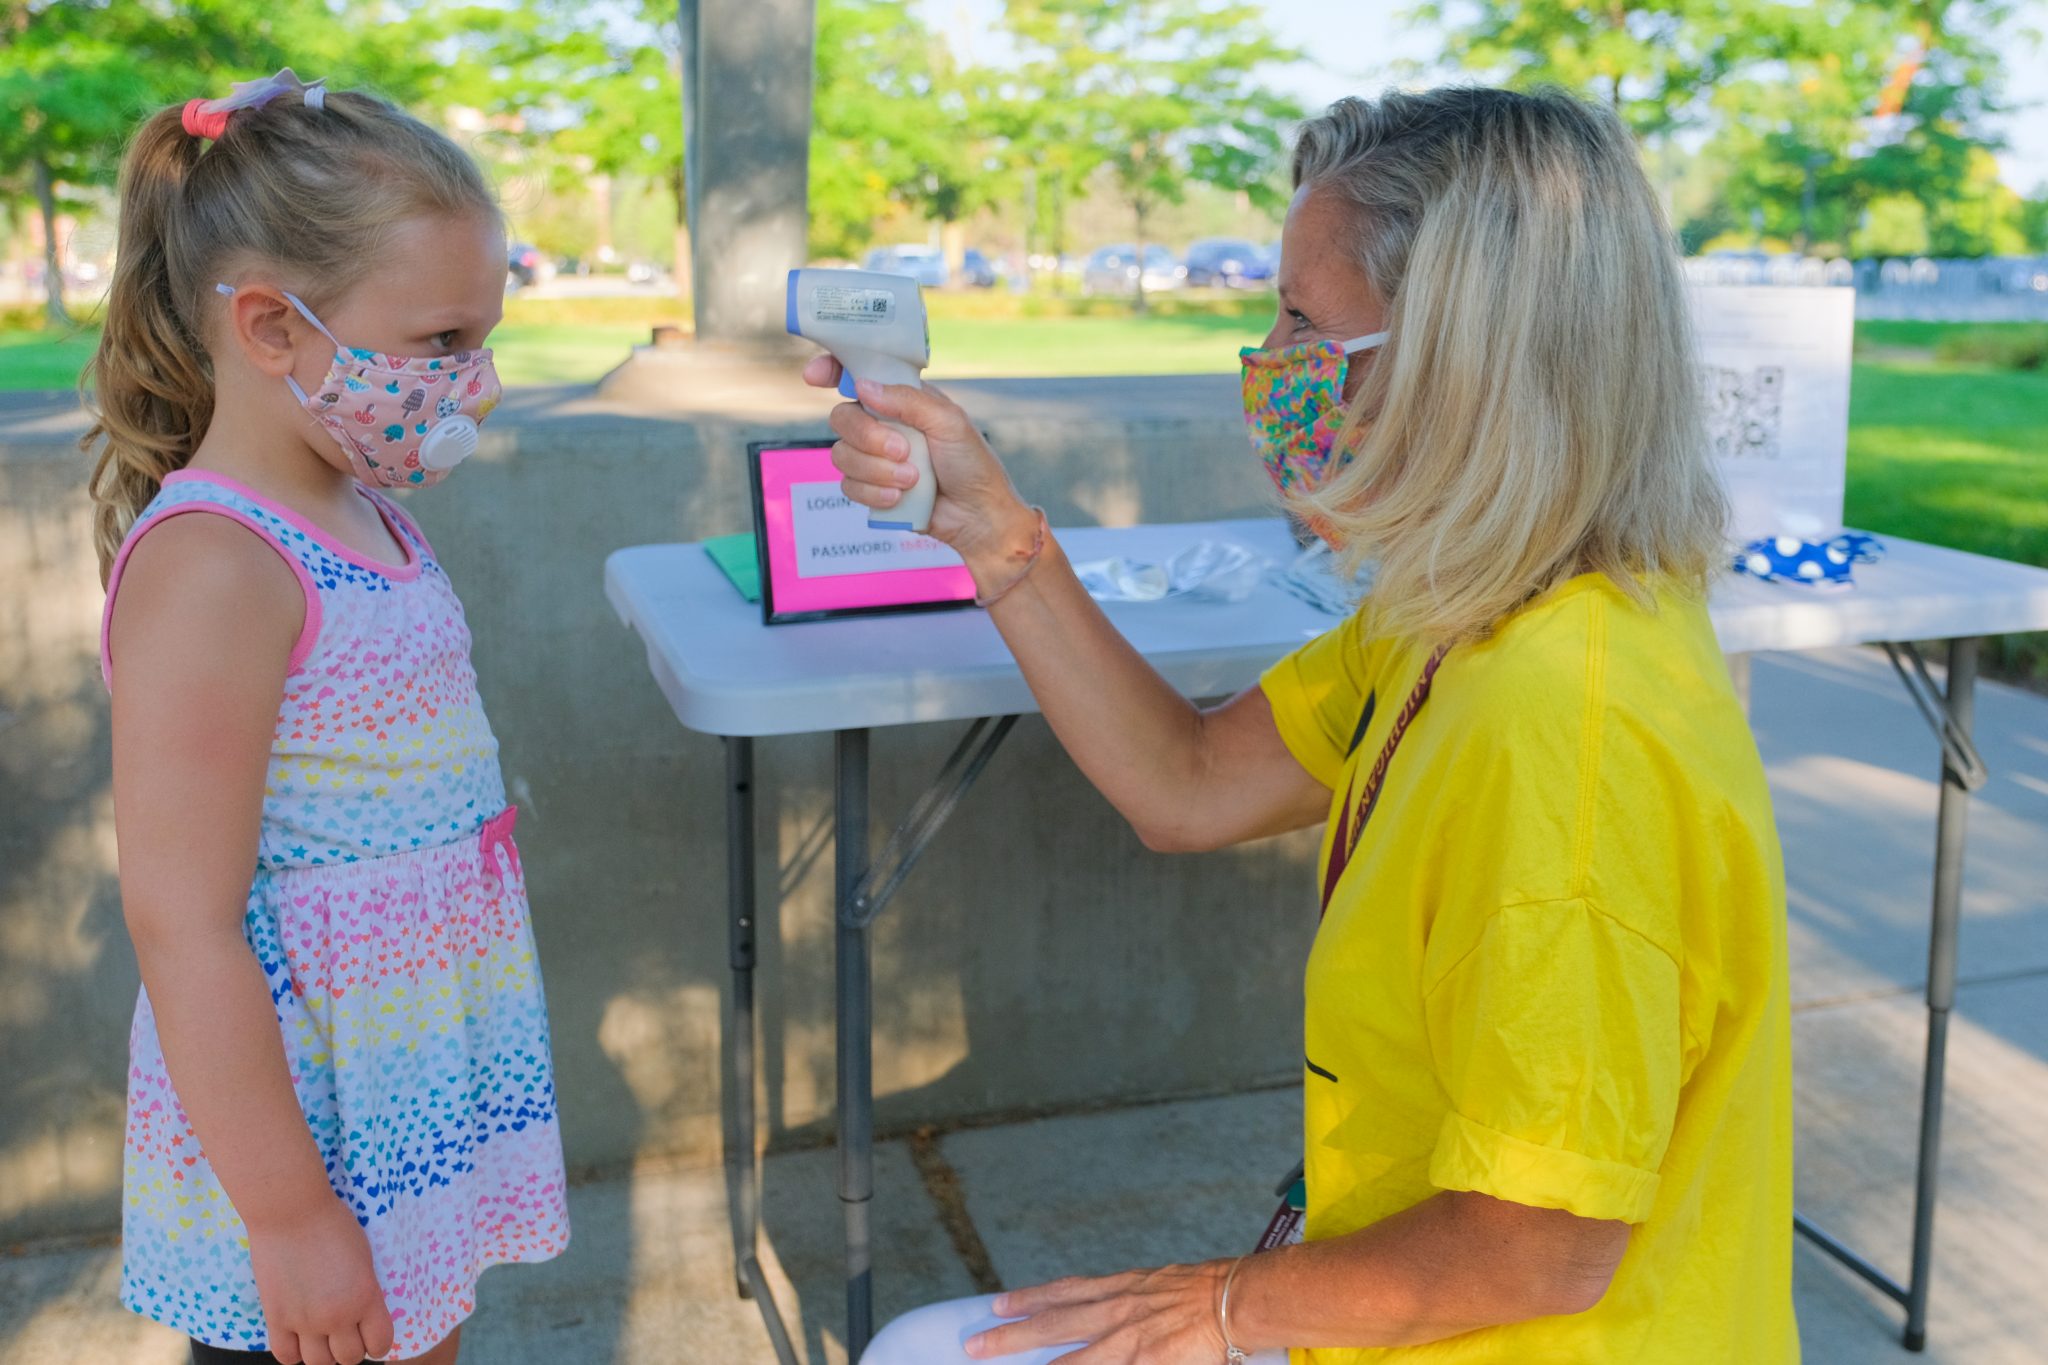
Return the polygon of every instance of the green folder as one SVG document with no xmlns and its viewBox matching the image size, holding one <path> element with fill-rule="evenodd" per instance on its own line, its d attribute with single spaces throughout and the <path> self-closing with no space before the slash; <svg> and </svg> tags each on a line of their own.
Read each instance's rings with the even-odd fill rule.
<svg viewBox="0 0 2048 1365">
<path fill-rule="evenodd" d="M 761 588 L 754 536 L 751 532 L 710 538 L 702 542 L 703 549 L 748 602 L 760 601 Z"/>
</svg>

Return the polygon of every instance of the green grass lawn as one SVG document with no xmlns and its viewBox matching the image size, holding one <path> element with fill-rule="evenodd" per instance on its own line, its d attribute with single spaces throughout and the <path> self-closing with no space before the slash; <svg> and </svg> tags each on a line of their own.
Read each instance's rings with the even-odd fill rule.
<svg viewBox="0 0 2048 1365">
<path fill-rule="evenodd" d="M 1858 528 L 2048 567 L 2048 373 L 2000 371 L 1968 366 L 1889 361 L 1857 363 L 1852 384 L 1845 520 Z M 2048 634 L 2005 636 L 1989 642 L 1984 666 L 1993 675 L 2048 691 Z"/>
<path fill-rule="evenodd" d="M 2048 566 L 2048 375 L 1911 363 L 1858 363 L 1852 387 L 1846 519 L 1857 527 Z"/>
<path fill-rule="evenodd" d="M 500 328 L 492 338 L 501 375 L 507 384 L 591 383 L 621 362 L 633 344 L 647 340 L 646 326 L 606 323 L 554 325 L 509 324 Z M 73 387 L 97 343 L 97 330 L 86 330 L 73 334 L 53 336 L 44 332 L 0 332 L 0 391 L 60 390 Z"/>
<path fill-rule="evenodd" d="M 960 377 L 1225 372 L 1235 369 L 1237 347 L 1259 342 L 1270 324 L 1270 313 L 1255 300 L 1230 299 L 1190 309 L 1171 299 L 1159 315 L 1132 318 L 1111 300 L 1093 300 L 1107 315 L 1018 317 L 1011 299 L 948 296 L 935 301 L 931 323 L 935 375 Z M 651 322 L 677 320 L 685 311 L 672 300 L 625 298 L 590 300 L 513 300 L 492 340 L 502 377 L 513 385 L 593 383 L 624 359 L 633 345 L 647 341 Z M 0 329 L 0 391 L 71 388 L 97 340 L 97 330 L 88 328 L 70 334 Z M 978 315 L 1010 304 L 1008 315 Z"/>
<path fill-rule="evenodd" d="M 933 318 L 930 327 L 935 376 L 981 377 L 1023 374 L 1053 376 L 1235 372 L 1238 347 L 1259 344 L 1270 326 L 1271 318 L 1206 314 L 1184 314 L 1142 318 L 1049 317 L 1023 320 L 988 318 Z"/>
<path fill-rule="evenodd" d="M 1126 373 L 1196 373 L 1233 371 L 1238 347 L 1260 341 L 1270 320 L 1223 314 L 1184 314 L 1140 319 L 1129 317 L 933 317 L 930 322 L 935 378 L 1021 375 L 1074 376 Z M 551 323 L 510 320 L 491 337 L 501 373 L 508 384 L 593 383 L 623 359 L 633 345 L 648 340 L 648 327 L 641 323 L 599 321 Z"/>
<path fill-rule="evenodd" d="M 500 376 L 507 385 L 574 384 L 593 383 L 625 359 L 633 345 L 648 341 L 648 327 L 613 323 L 557 324 L 507 323 L 489 337 Z"/>
<path fill-rule="evenodd" d="M 63 333 L 35 331 L 0 330 L 0 391 L 59 390 L 74 387 L 97 342 L 97 330 Z"/>
</svg>

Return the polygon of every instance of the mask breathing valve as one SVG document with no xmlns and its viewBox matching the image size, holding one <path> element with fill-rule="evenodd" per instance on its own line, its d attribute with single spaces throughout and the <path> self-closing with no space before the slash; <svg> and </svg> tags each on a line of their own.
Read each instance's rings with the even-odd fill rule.
<svg viewBox="0 0 2048 1365">
<path fill-rule="evenodd" d="M 419 448 L 419 461 L 427 470 L 442 471 L 454 468 L 476 452 L 479 444 L 479 427 L 475 420 L 465 414 L 459 414 L 440 423 L 429 432 Z"/>
</svg>

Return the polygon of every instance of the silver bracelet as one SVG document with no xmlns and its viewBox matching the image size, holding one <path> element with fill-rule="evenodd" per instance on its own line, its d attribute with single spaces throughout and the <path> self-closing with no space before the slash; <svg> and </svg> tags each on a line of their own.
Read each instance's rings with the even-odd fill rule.
<svg viewBox="0 0 2048 1365">
<path fill-rule="evenodd" d="M 1229 1324 L 1229 1311 L 1230 1297 L 1236 1275 L 1249 1254 L 1238 1257 L 1233 1263 L 1226 1277 L 1219 1305 L 1219 1327 L 1226 1349 L 1226 1365 L 1246 1365 L 1248 1354 L 1232 1341 Z"/>
</svg>

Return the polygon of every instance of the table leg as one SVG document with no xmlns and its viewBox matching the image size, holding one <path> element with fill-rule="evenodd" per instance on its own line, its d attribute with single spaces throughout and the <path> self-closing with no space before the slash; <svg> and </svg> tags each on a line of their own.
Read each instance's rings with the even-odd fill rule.
<svg viewBox="0 0 2048 1365">
<path fill-rule="evenodd" d="M 1969 794 L 1984 783 L 1988 774 L 1971 736 L 1979 639 L 1950 640 L 1947 681 L 1939 688 L 1914 643 L 1886 643 L 1884 647 L 1902 683 L 1939 742 L 1942 758 L 1927 988 L 1928 1028 L 1922 1082 L 1922 1110 L 1917 1159 L 1911 1271 L 1907 1284 L 1899 1284 L 1869 1260 L 1795 1211 L 1794 1229 L 1907 1310 L 1902 1342 L 1912 1352 L 1925 1350 L 1928 1297 L 1932 1274 L 1932 1232 L 1936 1204 L 1947 1038 L 1956 985 L 1961 890 Z"/>
<path fill-rule="evenodd" d="M 869 732 L 861 728 L 837 732 L 835 744 L 835 892 L 837 1099 L 839 1190 L 845 1219 L 848 1359 L 856 1365 L 873 1335 L 871 1220 L 874 1183 L 874 1093 L 872 1063 L 872 969 L 869 930 L 1015 724 L 1016 716 L 976 720 L 876 860 L 871 859 L 869 833 Z"/>
<path fill-rule="evenodd" d="M 753 978 L 756 957 L 754 919 L 756 908 L 752 740 L 745 738 L 726 739 L 728 813 L 729 965 L 733 975 L 727 1028 L 732 1084 L 725 1103 L 727 1142 L 725 1151 L 738 1297 L 753 1296 L 744 1269 L 745 1259 L 757 1253 L 759 1220 L 755 1134 L 755 1060 Z"/>
<path fill-rule="evenodd" d="M 1933 1225 L 1936 1203 L 1948 1028 L 1955 995 L 1961 890 L 1970 785 L 1966 774 L 1945 758 L 1942 768 L 1927 987 L 1928 1019 L 1910 1275 L 1903 1343 L 1910 1352 L 1924 1350 L 1933 1252 Z M 1971 736 L 1979 640 L 1961 639 L 1950 642 L 1945 696 L 1948 719 L 1967 744 Z"/>
<path fill-rule="evenodd" d="M 835 898 L 839 1191 L 845 1217 L 848 1360 L 857 1364 L 873 1334 L 870 1214 L 873 1189 L 872 979 L 867 930 L 842 911 L 856 899 L 868 869 L 869 845 L 868 730 L 838 731 L 835 742 Z"/>
<path fill-rule="evenodd" d="M 726 1172 L 737 1295 L 756 1301 L 779 1362 L 796 1365 L 797 1357 L 757 1257 L 760 1216 L 754 1099 L 755 1095 L 754 981 L 757 912 L 752 739 L 740 737 L 726 738 L 727 775 L 729 964 L 734 977 L 725 1031 L 734 1083 L 723 1097 Z"/>
</svg>

